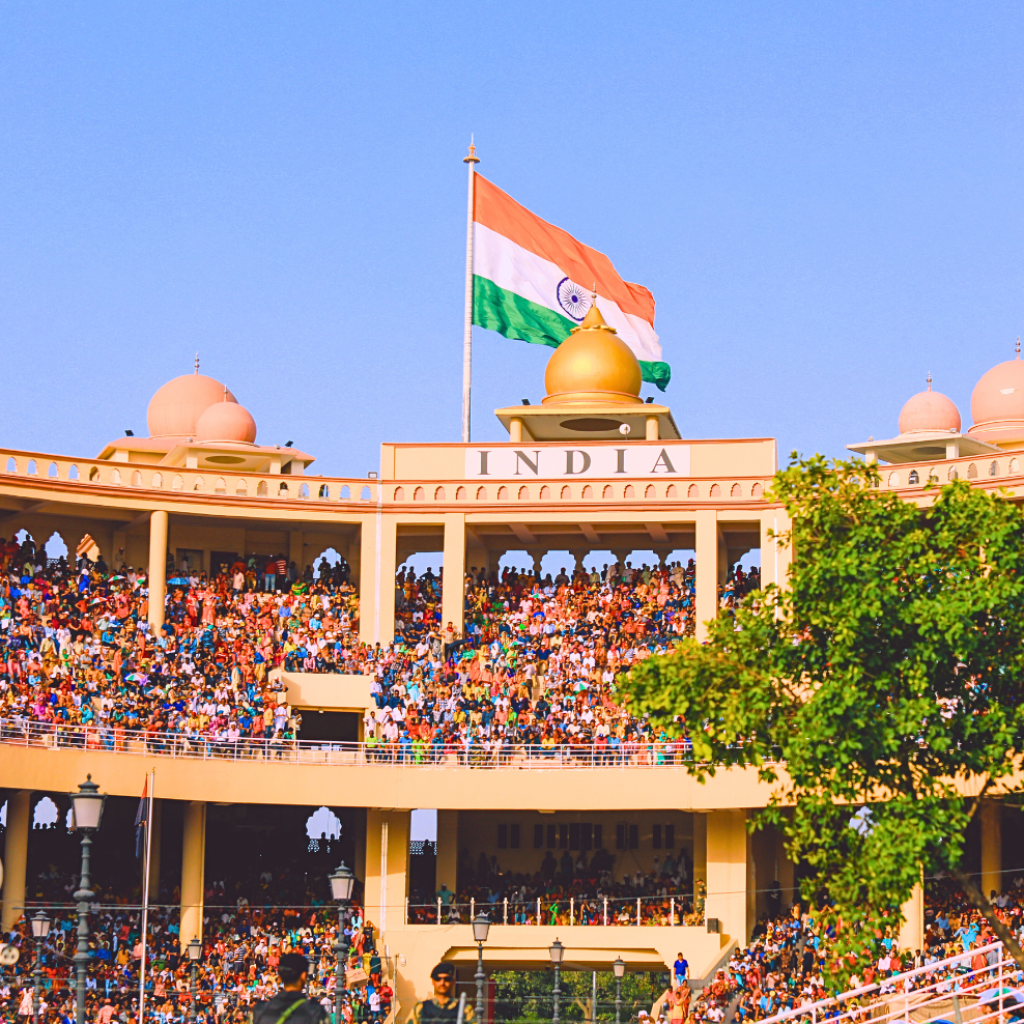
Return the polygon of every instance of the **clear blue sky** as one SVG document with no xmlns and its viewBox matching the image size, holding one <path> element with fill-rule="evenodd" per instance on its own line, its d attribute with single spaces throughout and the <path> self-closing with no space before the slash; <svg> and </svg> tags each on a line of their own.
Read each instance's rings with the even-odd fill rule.
<svg viewBox="0 0 1024 1024">
<path fill-rule="evenodd" d="M 778 436 L 781 449 L 841 453 L 846 442 L 894 434 L 899 407 L 930 371 L 970 424 L 968 395 L 981 372 L 1011 354 L 1023 324 L 1024 6 L 1018 3 L 509 3 L 9 2 L 0 3 L 0 322 L 5 384 L 4 444 L 91 455 L 127 427 L 143 433 L 147 400 L 160 383 L 190 368 L 197 348 L 205 371 L 227 382 L 256 418 L 263 443 L 291 441 L 318 456 L 314 471 L 361 474 L 378 466 L 379 442 L 459 439 L 466 142 L 475 131 L 484 173 L 528 207 L 609 254 L 624 277 L 648 285 L 658 301 L 657 327 L 675 376 L 666 396 L 686 436 Z M 493 408 L 542 395 L 546 350 L 475 331 L 475 438 L 499 439 Z"/>
</svg>

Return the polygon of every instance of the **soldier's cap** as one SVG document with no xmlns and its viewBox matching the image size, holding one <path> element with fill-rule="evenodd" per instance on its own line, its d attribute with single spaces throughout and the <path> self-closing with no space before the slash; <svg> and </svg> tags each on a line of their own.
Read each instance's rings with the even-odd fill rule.
<svg viewBox="0 0 1024 1024">
<path fill-rule="evenodd" d="M 281 956 L 278 968 L 278 973 L 284 983 L 293 983 L 299 979 L 301 975 L 308 973 L 309 965 L 306 957 L 297 953 L 287 953 Z"/>
<path fill-rule="evenodd" d="M 456 970 L 454 964 L 447 962 L 443 962 L 436 965 L 432 970 L 430 976 L 432 980 L 437 980 L 443 977 L 455 978 Z"/>
</svg>

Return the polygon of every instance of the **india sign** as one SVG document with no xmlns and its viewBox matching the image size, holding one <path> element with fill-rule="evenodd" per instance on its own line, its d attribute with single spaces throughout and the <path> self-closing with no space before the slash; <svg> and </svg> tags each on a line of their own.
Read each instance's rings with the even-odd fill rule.
<svg viewBox="0 0 1024 1024">
<path fill-rule="evenodd" d="M 467 448 L 465 454 L 465 474 L 467 479 L 540 479 L 641 477 L 687 477 L 690 472 L 690 445 L 656 442 L 616 445 L 612 444 L 532 447 L 527 443 L 521 447 L 501 446 Z"/>
</svg>

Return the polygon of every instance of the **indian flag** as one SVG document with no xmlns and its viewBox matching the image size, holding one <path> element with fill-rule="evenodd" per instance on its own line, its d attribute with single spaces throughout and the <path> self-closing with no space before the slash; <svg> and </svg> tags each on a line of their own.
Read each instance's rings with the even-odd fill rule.
<svg viewBox="0 0 1024 1024">
<path fill-rule="evenodd" d="M 530 212 L 478 173 L 475 177 L 473 228 L 473 323 L 512 338 L 556 348 L 583 319 L 591 305 L 594 284 L 602 316 L 639 359 L 644 380 L 664 390 L 671 376 L 669 364 L 663 361 L 660 342 L 654 328 L 655 302 L 650 292 L 640 285 L 624 282 L 607 257 Z"/>
</svg>

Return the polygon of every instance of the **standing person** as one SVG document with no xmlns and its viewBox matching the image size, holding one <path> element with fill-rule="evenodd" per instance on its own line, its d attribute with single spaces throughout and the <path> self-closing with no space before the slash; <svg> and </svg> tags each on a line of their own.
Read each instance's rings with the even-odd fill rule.
<svg viewBox="0 0 1024 1024">
<path fill-rule="evenodd" d="M 675 977 L 676 988 L 680 988 L 685 985 L 688 975 L 688 962 L 684 957 L 680 950 L 673 965 L 673 969 Z"/>
<path fill-rule="evenodd" d="M 277 970 L 283 987 L 272 999 L 257 1004 L 250 1017 L 250 1024 L 329 1024 L 330 1016 L 321 1004 L 306 998 L 304 991 L 308 974 L 308 962 L 305 956 L 295 953 L 281 955 Z"/>
<path fill-rule="evenodd" d="M 441 962 L 430 972 L 434 993 L 433 997 L 416 1003 L 410 1018 L 411 1024 L 431 1024 L 435 1022 L 447 1024 L 455 1024 L 458 1017 L 458 1000 L 454 997 L 455 979 L 455 967 L 453 963 Z M 476 1016 L 472 1005 L 467 1001 L 463 1014 L 463 1024 L 476 1024 Z"/>
</svg>

